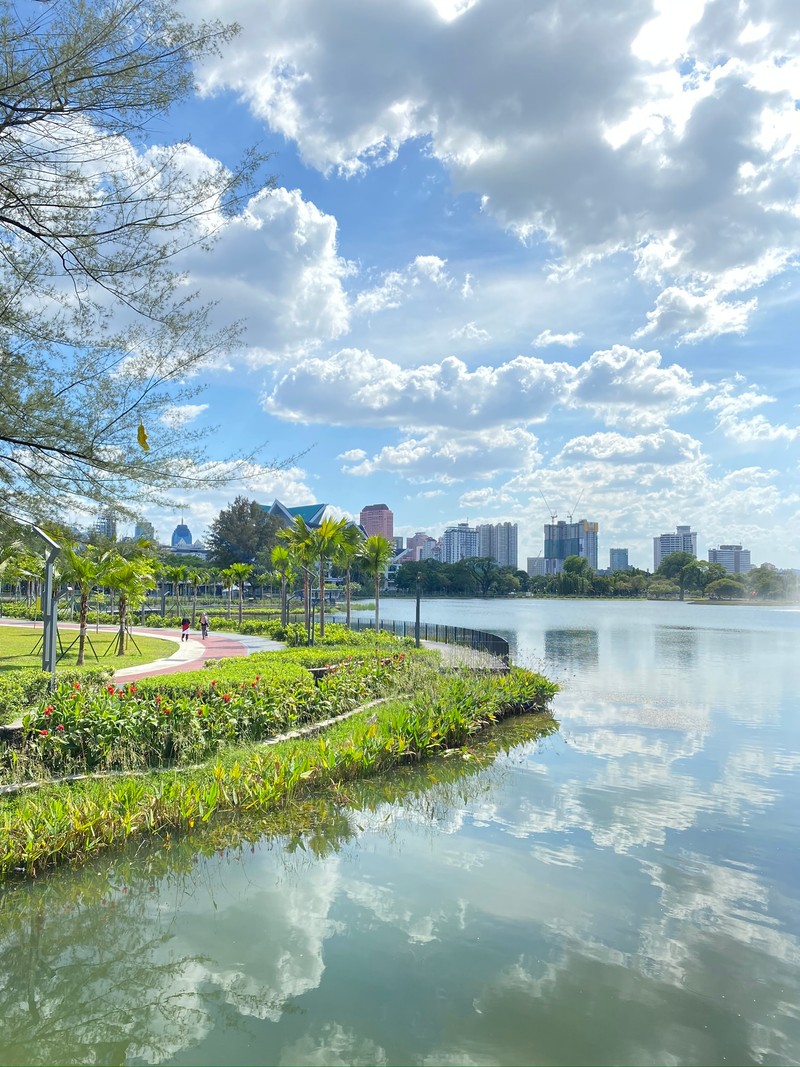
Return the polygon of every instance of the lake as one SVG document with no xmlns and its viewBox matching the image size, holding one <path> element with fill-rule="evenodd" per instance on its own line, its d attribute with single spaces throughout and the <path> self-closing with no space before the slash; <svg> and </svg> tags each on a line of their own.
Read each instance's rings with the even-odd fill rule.
<svg viewBox="0 0 800 1067">
<path fill-rule="evenodd" d="M 311 832 L 227 846 L 219 840 L 142 850 L 4 890 L 0 896 L 0 1063 L 349 1064 L 780 1064 L 800 1062 L 800 611 L 785 608 L 539 600 L 430 600 L 422 604 L 422 620 L 496 631 L 511 642 L 515 663 L 542 669 L 563 686 L 553 706 L 561 728 L 542 738 L 531 718 L 500 725 L 484 740 L 481 760 L 446 759 L 352 788 L 350 810 L 333 812 Z M 413 620 L 414 602 L 386 599 L 381 617 Z"/>
</svg>

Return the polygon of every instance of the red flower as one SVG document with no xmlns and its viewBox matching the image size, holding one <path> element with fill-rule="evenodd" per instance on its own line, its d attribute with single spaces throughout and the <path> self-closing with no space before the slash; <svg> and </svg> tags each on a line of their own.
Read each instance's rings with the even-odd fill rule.
<svg viewBox="0 0 800 1067">
<path fill-rule="evenodd" d="M 212 687 L 217 685 L 216 679 L 213 679 L 210 684 L 211 684 Z"/>
<path fill-rule="evenodd" d="M 260 675 L 256 675 L 255 678 L 255 682 L 258 682 L 260 679 Z"/>
<path fill-rule="evenodd" d="M 62 724 L 58 724 L 57 726 L 57 730 L 63 732 L 64 730 L 64 725 Z"/>
<path fill-rule="evenodd" d="M 47 736 L 48 734 L 48 730 L 46 729 L 41 729 L 40 732 L 41 736 Z"/>
<path fill-rule="evenodd" d="M 43 713 L 47 717 L 51 716 L 54 709 L 54 705 L 49 705 L 44 708 Z"/>
<path fill-rule="evenodd" d="M 197 711 L 197 715 L 198 717 L 202 717 L 203 715 L 203 711 L 202 709 L 198 709 Z"/>
<path fill-rule="evenodd" d="M 131 684 L 128 689 L 129 693 L 134 693 L 138 690 L 135 684 Z"/>
<path fill-rule="evenodd" d="M 162 699 L 163 698 L 159 695 L 155 695 L 154 701 L 157 705 L 161 703 Z"/>
<path fill-rule="evenodd" d="M 115 689 L 114 685 L 109 685 L 107 688 L 107 692 L 110 694 L 114 694 L 116 690 Z"/>
<path fill-rule="evenodd" d="M 231 698 L 230 694 L 225 693 L 222 698 L 225 703 L 229 703 L 231 699 Z"/>
<path fill-rule="evenodd" d="M 170 714 L 170 709 L 167 707 L 166 706 L 163 710 L 164 714 Z"/>
<path fill-rule="evenodd" d="M 81 688 L 80 684 L 77 681 L 73 683 L 73 689 L 79 691 Z"/>
</svg>

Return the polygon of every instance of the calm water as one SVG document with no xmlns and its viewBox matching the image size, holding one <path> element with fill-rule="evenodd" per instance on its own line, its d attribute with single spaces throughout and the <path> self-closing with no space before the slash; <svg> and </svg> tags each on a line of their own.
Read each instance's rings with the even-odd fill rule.
<svg viewBox="0 0 800 1067">
<path fill-rule="evenodd" d="M 800 1063 L 800 784 L 800 612 L 775 609 L 537 601 L 425 602 L 422 618 L 493 630 L 511 638 L 518 663 L 542 667 L 563 685 L 555 706 L 560 732 L 537 741 L 529 719 L 501 726 L 487 743 L 484 762 L 448 760 L 352 790 L 353 809 L 311 834 L 196 854 L 194 844 L 147 851 L 12 889 L 0 897 L 0 1063 L 359 1064 Z M 413 602 L 385 602 L 383 617 L 413 618 Z"/>
</svg>

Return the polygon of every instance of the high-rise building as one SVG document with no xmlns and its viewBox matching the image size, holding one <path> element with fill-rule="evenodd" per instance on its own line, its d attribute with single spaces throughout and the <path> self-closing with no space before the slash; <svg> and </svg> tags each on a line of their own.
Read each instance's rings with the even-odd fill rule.
<svg viewBox="0 0 800 1067">
<path fill-rule="evenodd" d="M 443 563 L 456 563 L 463 559 L 478 556 L 478 531 L 474 528 L 470 528 L 468 523 L 460 523 L 457 525 L 446 528 L 441 540 L 441 549 L 440 558 Z"/>
<path fill-rule="evenodd" d="M 143 540 L 155 542 L 156 538 L 153 524 L 145 520 L 141 520 L 135 524 L 134 533 L 134 540 Z"/>
<path fill-rule="evenodd" d="M 717 549 L 708 549 L 708 562 L 721 564 L 729 574 L 747 574 L 752 567 L 749 550 L 743 549 L 741 545 L 722 545 Z"/>
<path fill-rule="evenodd" d="M 544 557 L 546 574 L 557 574 L 562 572 L 564 560 L 572 555 L 586 559 L 593 570 L 597 571 L 598 523 L 585 520 L 575 522 L 560 521 L 544 525 Z"/>
<path fill-rule="evenodd" d="M 527 565 L 526 569 L 529 577 L 545 576 L 547 572 L 544 559 L 541 554 L 536 557 L 527 557 Z"/>
<path fill-rule="evenodd" d="M 697 551 L 696 547 L 697 533 L 691 530 L 689 525 L 678 525 L 675 534 L 665 533 L 653 538 L 654 548 L 654 571 L 656 571 L 664 558 L 674 552 L 686 552 L 696 558 Z"/>
<path fill-rule="evenodd" d="M 628 552 L 628 548 L 611 548 L 609 555 L 609 568 L 612 572 L 629 569 Z"/>
<path fill-rule="evenodd" d="M 93 531 L 101 536 L 115 540 L 117 536 L 117 519 L 114 511 L 110 509 L 105 511 L 102 515 L 98 517 L 93 526 Z"/>
<path fill-rule="evenodd" d="M 386 504 L 374 504 L 365 506 L 360 513 L 360 524 L 368 536 L 381 535 L 391 542 L 393 538 L 393 513 Z"/>
<path fill-rule="evenodd" d="M 396 555 L 402 553 L 405 547 L 404 542 L 404 538 L 401 536 L 394 536 L 392 539 L 393 548 Z"/>
<path fill-rule="evenodd" d="M 517 543 L 518 539 L 518 528 L 517 524 L 509 522 L 479 525 L 476 530 L 478 537 L 478 556 L 493 558 L 499 566 L 512 566 L 516 570 L 518 563 Z"/>
<path fill-rule="evenodd" d="M 182 522 L 177 525 L 172 534 L 171 539 L 171 547 L 176 548 L 182 546 L 187 547 L 192 545 L 192 536 L 188 526 Z"/>
</svg>

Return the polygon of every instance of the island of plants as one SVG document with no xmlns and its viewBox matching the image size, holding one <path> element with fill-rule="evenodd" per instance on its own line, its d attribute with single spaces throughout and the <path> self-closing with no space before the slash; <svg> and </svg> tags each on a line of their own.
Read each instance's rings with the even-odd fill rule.
<svg viewBox="0 0 800 1067">
<path fill-rule="evenodd" d="M 94 671 L 72 674 L 25 713 L 17 742 L 0 749 L 0 784 L 5 795 L 0 808 L 0 877 L 34 875 L 59 862 L 78 862 L 143 835 L 172 836 L 191 832 L 210 821 L 271 812 L 309 792 L 339 796 L 343 783 L 425 757 L 467 749 L 477 731 L 510 714 L 538 712 L 545 730 L 554 728 L 549 706 L 557 687 L 537 673 L 514 667 L 502 672 L 442 668 L 438 654 L 383 634 L 357 634 L 331 625 L 324 644 L 208 663 L 203 669 L 118 685 Z"/>
</svg>

